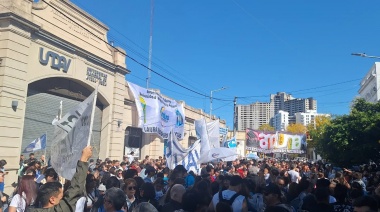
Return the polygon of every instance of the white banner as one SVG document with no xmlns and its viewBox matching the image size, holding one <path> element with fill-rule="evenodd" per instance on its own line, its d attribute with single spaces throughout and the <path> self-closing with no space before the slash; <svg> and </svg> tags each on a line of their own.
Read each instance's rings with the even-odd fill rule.
<svg viewBox="0 0 380 212">
<path fill-rule="evenodd" d="M 213 161 L 221 160 L 225 159 L 228 161 L 235 160 L 237 155 L 237 153 L 236 148 L 217 147 L 218 148 L 213 148 L 211 149 L 207 152 L 202 153 L 200 158 L 198 161 L 198 163 L 205 163 Z"/>
<path fill-rule="evenodd" d="M 209 139 L 210 148 L 215 148 L 220 147 L 220 142 L 219 125 L 219 119 L 214 121 L 206 123 L 207 128 L 207 132 Z"/>
<path fill-rule="evenodd" d="M 175 134 L 178 139 L 182 140 L 184 136 L 184 132 L 185 118 L 184 108 L 183 104 L 179 104 L 176 100 L 169 99 L 163 96 L 155 91 L 146 89 L 132 83 L 128 82 L 129 87 L 134 97 L 137 109 L 139 116 L 139 126 L 146 133 L 157 133 L 164 139 L 168 139 L 171 129 L 173 128 Z"/>
<path fill-rule="evenodd" d="M 183 165 L 186 169 L 189 173 L 189 171 L 193 171 L 194 173 L 198 174 L 200 170 L 200 167 L 198 163 L 197 163 L 200 157 L 200 148 L 201 150 L 200 140 L 197 140 L 190 148 L 186 149 L 184 149 L 178 141 L 176 137 L 177 136 L 173 136 L 172 137 L 173 133 L 170 133 L 170 134 L 166 151 L 167 167 L 168 165 L 169 169 L 173 169 L 178 165 Z"/>
<path fill-rule="evenodd" d="M 210 143 L 207 131 L 207 128 L 205 119 L 201 118 L 203 119 L 197 120 L 195 120 L 195 129 L 197 137 L 201 140 L 201 151 L 200 153 L 202 154 L 209 151 L 210 149 Z"/>
<path fill-rule="evenodd" d="M 95 90 L 90 96 L 76 107 L 71 109 L 64 117 L 56 122 L 53 139 L 52 138 L 51 155 L 51 163 L 53 167 L 58 174 L 66 179 L 71 180 L 76 170 L 77 162 L 80 158 L 82 153 L 83 148 L 87 146 L 87 144 L 90 132 L 90 125 L 93 120 L 91 118 L 94 103 L 97 90 Z"/>
</svg>

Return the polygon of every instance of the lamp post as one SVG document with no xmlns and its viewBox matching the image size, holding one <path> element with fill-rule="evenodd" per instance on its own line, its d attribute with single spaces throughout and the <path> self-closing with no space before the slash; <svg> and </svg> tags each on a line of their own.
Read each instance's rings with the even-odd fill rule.
<svg viewBox="0 0 380 212">
<path fill-rule="evenodd" d="M 364 57 L 369 58 L 373 58 L 380 59 L 380 57 L 378 56 L 370 56 L 365 53 L 351 53 L 351 55 L 356 56 Z"/>
<path fill-rule="evenodd" d="M 213 96 L 212 98 L 213 92 L 215 92 L 227 89 L 226 87 L 222 87 L 222 88 L 215 90 L 211 90 L 210 95 L 210 119 L 211 121 L 212 110 L 212 106 Z"/>
</svg>

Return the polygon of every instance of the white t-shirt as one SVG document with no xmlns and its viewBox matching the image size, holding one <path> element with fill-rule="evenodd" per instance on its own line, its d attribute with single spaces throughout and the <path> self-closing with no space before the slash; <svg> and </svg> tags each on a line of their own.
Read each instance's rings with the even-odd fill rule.
<svg viewBox="0 0 380 212">
<path fill-rule="evenodd" d="M 21 196 L 19 194 L 15 194 L 17 195 L 13 196 L 12 200 L 9 206 L 15 207 L 17 211 L 18 212 L 23 212 L 25 210 L 26 204 L 26 202 L 23 197 L 22 199 Z M 24 194 L 23 192 L 23 196 L 25 196 Z"/>
<path fill-rule="evenodd" d="M 134 160 L 134 156 L 132 155 L 126 155 L 128 156 L 128 160 L 131 164 Z"/>
<path fill-rule="evenodd" d="M 232 206 L 233 212 L 240 212 L 242 209 L 243 202 L 245 198 L 244 196 L 240 195 L 233 201 Z M 223 199 L 228 200 L 237 192 L 230 190 L 227 189 L 222 192 L 222 195 Z M 219 192 L 213 196 L 212 200 L 214 208 L 215 211 L 216 207 L 216 206 L 219 201 Z"/>
<path fill-rule="evenodd" d="M 299 181 L 299 176 L 300 176 L 298 172 L 294 170 L 290 170 L 289 172 L 288 170 L 288 173 L 291 179 L 291 182 L 295 182 L 298 183 Z"/>
<path fill-rule="evenodd" d="M 84 210 L 84 205 L 86 201 L 86 197 L 81 196 L 83 197 L 79 198 L 79 199 L 76 204 L 76 207 L 75 212 L 83 212 Z"/>
</svg>

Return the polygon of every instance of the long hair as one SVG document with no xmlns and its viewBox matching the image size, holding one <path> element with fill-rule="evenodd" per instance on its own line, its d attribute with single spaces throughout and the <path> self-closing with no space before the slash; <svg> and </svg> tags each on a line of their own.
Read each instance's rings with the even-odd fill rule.
<svg viewBox="0 0 380 212">
<path fill-rule="evenodd" d="M 22 197 L 23 199 L 23 194 L 24 192 L 26 199 L 25 197 L 26 206 L 32 205 L 33 201 L 36 201 L 37 193 L 37 186 L 34 180 L 35 177 L 30 175 L 24 175 L 22 177 L 18 187 L 17 194 L 19 194 L 21 199 Z"/>
</svg>

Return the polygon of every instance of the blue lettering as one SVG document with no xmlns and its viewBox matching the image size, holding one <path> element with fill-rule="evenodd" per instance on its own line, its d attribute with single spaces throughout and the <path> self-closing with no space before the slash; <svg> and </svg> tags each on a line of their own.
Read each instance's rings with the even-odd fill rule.
<svg viewBox="0 0 380 212">
<path fill-rule="evenodd" d="M 63 72 L 67 73 L 70 65 L 71 63 L 71 59 L 68 60 L 63 56 L 58 55 L 58 54 L 51 51 L 48 51 L 45 56 L 45 60 L 43 57 L 43 49 L 41 46 L 40 49 L 39 60 L 42 65 L 47 65 L 49 61 L 50 57 L 51 59 L 51 66 L 53 69 L 60 70 L 61 70 L 62 68 Z"/>
</svg>

